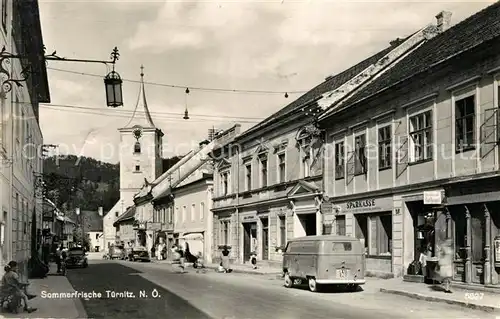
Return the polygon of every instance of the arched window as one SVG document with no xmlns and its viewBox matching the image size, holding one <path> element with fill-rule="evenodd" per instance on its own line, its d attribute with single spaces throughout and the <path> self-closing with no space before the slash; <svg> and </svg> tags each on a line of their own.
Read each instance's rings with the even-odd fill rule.
<svg viewBox="0 0 500 319">
<path fill-rule="evenodd" d="M 134 146 L 134 153 L 141 153 L 141 146 L 139 142 L 136 142 Z"/>
</svg>

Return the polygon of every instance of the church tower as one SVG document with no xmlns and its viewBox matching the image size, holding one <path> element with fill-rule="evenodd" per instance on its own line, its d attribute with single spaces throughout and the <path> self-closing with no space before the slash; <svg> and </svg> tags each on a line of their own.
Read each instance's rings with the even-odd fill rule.
<svg viewBox="0 0 500 319">
<path fill-rule="evenodd" d="M 163 134 L 161 130 L 155 126 L 149 111 L 146 98 L 144 83 L 144 67 L 141 66 L 140 82 L 138 98 L 133 114 L 131 118 L 125 127 L 119 129 L 120 135 L 120 198 L 125 208 L 129 206 L 133 205 L 133 197 L 139 191 L 146 181 L 151 182 L 161 175 L 162 171 L 162 140 Z"/>
</svg>

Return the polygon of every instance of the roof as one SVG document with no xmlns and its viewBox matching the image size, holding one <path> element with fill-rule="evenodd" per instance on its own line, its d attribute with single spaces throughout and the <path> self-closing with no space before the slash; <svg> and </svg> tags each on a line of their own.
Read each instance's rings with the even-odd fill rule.
<svg viewBox="0 0 500 319">
<path fill-rule="evenodd" d="M 496 38 L 500 36 L 500 2 L 496 2 L 424 43 L 401 61 L 363 89 L 359 91 L 346 101 L 345 105 L 351 105 L 374 95 L 418 74 L 428 70 L 449 59 L 463 52 L 471 49 L 483 43 Z"/>
<path fill-rule="evenodd" d="M 336 89 L 382 58 L 392 50 L 394 49 L 394 46 L 390 46 L 340 73 L 333 76 L 327 77 L 325 81 L 313 88 L 280 110 L 246 131 L 239 136 L 242 137 L 258 129 L 268 125 L 272 122 L 281 118 L 288 114 L 300 109 L 304 105 L 318 98 L 323 94 Z"/>
<path fill-rule="evenodd" d="M 140 88 L 135 108 L 133 114 L 131 118 L 125 127 L 126 128 L 134 127 L 135 126 L 139 126 L 145 128 L 156 128 L 155 124 L 154 124 L 148 108 L 145 91 L 144 84 L 144 75 L 143 71 L 144 67 L 141 65 L 141 71 Z"/>
<path fill-rule="evenodd" d="M 127 208 L 127 210 L 123 214 L 119 216 L 115 222 L 112 224 L 115 226 L 121 222 L 124 221 L 128 220 L 133 219 L 135 218 L 136 206 L 131 206 Z"/>
</svg>

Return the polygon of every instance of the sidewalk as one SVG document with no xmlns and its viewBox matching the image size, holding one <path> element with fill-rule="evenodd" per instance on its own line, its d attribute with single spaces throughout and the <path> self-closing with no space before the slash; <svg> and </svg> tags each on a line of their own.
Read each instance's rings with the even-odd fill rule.
<svg viewBox="0 0 500 319">
<path fill-rule="evenodd" d="M 72 319 L 81 318 L 86 318 L 87 315 L 80 300 L 77 298 L 49 298 L 49 294 L 54 293 L 72 293 L 74 290 L 66 277 L 54 274 L 56 269 L 55 265 L 51 264 L 51 271 L 49 272 L 49 276 L 43 279 L 29 279 L 28 293 L 36 293 L 37 297 L 30 301 L 30 306 L 38 310 L 32 313 L 21 312 L 17 314 L 1 313 L 0 318 L 68 318 Z"/>
<path fill-rule="evenodd" d="M 401 277 L 393 279 L 384 280 L 383 285 L 380 289 L 380 292 L 384 293 L 400 295 L 416 299 L 428 301 L 445 303 L 457 305 L 468 308 L 489 312 L 500 313 L 500 293 L 485 289 L 480 291 L 479 288 L 469 289 L 453 286 L 451 294 L 445 293 L 441 286 L 437 285 L 429 285 L 421 283 L 407 282 L 403 281 Z"/>
</svg>

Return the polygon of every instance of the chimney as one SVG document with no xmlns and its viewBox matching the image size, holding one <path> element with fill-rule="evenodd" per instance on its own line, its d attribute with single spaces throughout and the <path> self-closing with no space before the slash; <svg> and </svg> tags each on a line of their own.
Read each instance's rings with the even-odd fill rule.
<svg viewBox="0 0 500 319">
<path fill-rule="evenodd" d="M 447 11 L 441 11 L 440 13 L 436 15 L 438 32 L 441 33 L 445 31 L 449 28 L 451 23 L 451 19 L 452 13 Z"/>
</svg>

